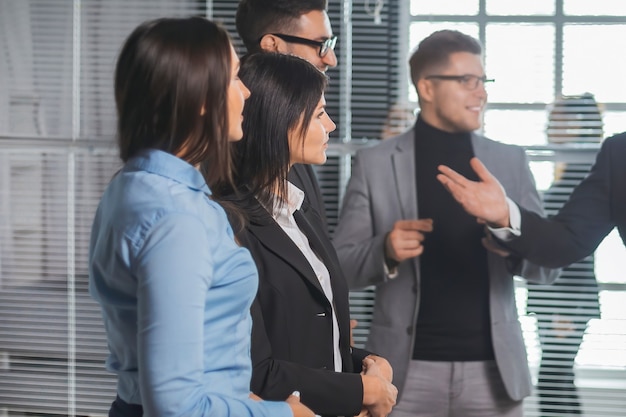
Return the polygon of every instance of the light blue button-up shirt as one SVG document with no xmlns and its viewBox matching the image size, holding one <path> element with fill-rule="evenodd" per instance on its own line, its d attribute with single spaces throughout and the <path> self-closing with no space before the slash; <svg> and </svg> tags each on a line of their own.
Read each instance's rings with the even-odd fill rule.
<svg viewBox="0 0 626 417">
<path fill-rule="evenodd" d="M 210 191 L 200 173 L 185 161 L 163 151 L 149 150 L 128 161 L 107 187 L 99 205 L 92 228 L 89 265 L 91 295 L 101 304 L 110 352 L 106 367 L 118 375 L 118 394 L 125 402 L 143 405 L 145 417 L 194 416 L 269 416 L 293 416 L 289 407 L 285 402 L 257 402 L 248 398 L 251 374 L 250 343 L 251 320 L 249 309 L 257 290 L 258 280 L 255 265 L 248 251 L 237 245 L 223 209 L 209 198 Z"/>
</svg>

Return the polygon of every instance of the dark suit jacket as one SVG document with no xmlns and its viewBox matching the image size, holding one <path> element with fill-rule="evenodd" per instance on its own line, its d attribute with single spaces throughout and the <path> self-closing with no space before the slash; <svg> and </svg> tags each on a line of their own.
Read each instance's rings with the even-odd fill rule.
<svg viewBox="0 0 626 417">
<path fill-rule="evenodd" d="M 618 228 L 622 240 L 626 243 L 626 132 L 605 140 L 588 177 L 583 180 L 575 189 L 570 198 L 556 216 L 550 219 L 545 219 L 534 213 L 521 209 L 521 236 L 503 244 L 518 254 L 535 263 L 550 267 L 561 267 L 583 258 L 593 252 L 605 237 L 614 227 Z"/>
<path fill-rule="evenodd" d="M 334 249 L 327 236 L 318 213 L 310 209 L 305 201 L 301 210 L 294 214 L 299 226 L 308 238 L 313 249 L 323 261 L 330 273 L 336 313 L 340 332 L 340 347 L 343 363 L 344 373 L 334 373 L 333 330 L 331 306 L 323 291 L 313 270 L 305 257 L 289 237 L 255 199 L 248 199 L 245 206 L 255 214 L 247 227 L 238 237 L 241 243 L 250 250 L 259 270 L 259 288 L 252 310 L 253 323 L 251 352 L 253 365 L 251 387 L 253 392 L 265 399 L 283 400 L 294 390 L 301 391 L 301 401 L 319 415 L 354 415 L 359 413 L 362 405 L 363 389 L 360 374 L 362 360 L 369 352 L 349 347 L 349 309 L 347 284 L 340 268 Z"/>
</svg>

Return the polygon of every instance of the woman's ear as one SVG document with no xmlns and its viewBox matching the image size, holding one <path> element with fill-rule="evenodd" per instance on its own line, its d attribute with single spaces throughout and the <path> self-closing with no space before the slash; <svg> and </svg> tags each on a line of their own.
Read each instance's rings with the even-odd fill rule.
<svg viewBox="0 0 626 417">
<path fill-rule="evenodd" d="M 275 36 L 271 34 L 265 34 L 261 39 L 259 44 L 260 44 L 261 49 L 268 52 L 280 52 L 279 49 L 279 39 Z"/>
</svg>

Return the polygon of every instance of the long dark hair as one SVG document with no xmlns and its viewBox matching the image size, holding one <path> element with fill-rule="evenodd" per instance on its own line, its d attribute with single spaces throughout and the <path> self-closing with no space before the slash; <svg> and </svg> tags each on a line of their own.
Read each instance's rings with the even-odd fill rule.
<svg viewBox="0 0 626 417">
<path fill-rule="evenodd" d="M 121 159 L 125 162 L 146 148 L 158 149 L 178 156 L 193 165 L 209 160 L 206 176 L 209 185 L 223 178 L 229 179 L 231 173 L 228 138 L 227 92 L 231 76 L 231 43 L 228 33 L 218 25 L 201 17 L 184 18 L 164 18 L 145 22 L 135 29 L 127 39 L 118 58 L 115 74 L 115 96 L 118 119 L 118 141 Z"/>
<path fill-rule="evenodd" d="M 253 195 L 270 212 L 274 206 L 283 204 L 287 195 L 287 176 L 290 162 L 289 133 L 297 133 L 304 139 L 314 111 L 324 92 L 327 82 L 327 76 L 305 60 L 295 56 L 273 53 L 257 53 L 242 57 L 239 77 L 252 93 L 246 102 L 243 113 L 243 139 L 233 144 L 234 178 L 235 189 L 230 188 L 227 184 L 216 189 L 216 197 L 225 204 L 226 209 L 232 213 L 233 209 L 229 207 L 229 200 L 244 211 L 243 215 L 248 217 L 254 213 L 247 212 L 242 202 Z M 241 222 L 241 212 L 238 220 L 234 219 L 234 226 Z"/>
</svg>

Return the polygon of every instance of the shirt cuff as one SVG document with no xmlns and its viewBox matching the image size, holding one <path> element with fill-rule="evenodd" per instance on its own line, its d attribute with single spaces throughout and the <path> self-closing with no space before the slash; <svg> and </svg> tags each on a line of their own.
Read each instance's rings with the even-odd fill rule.
<svg viewBox="0 0 626 417">
<path fill-rule="evenodd" d="M 509 241 L 516 237 L 519 237 L 521 234 L 521 214 L 518 206 L 512 200 L 507 197 L 506 199 L 509 209 L 509 215 L 510 227 L 496 228 L 488 227 L 491 233 L 497 238 L 502 241 Z"/>
</svg>

